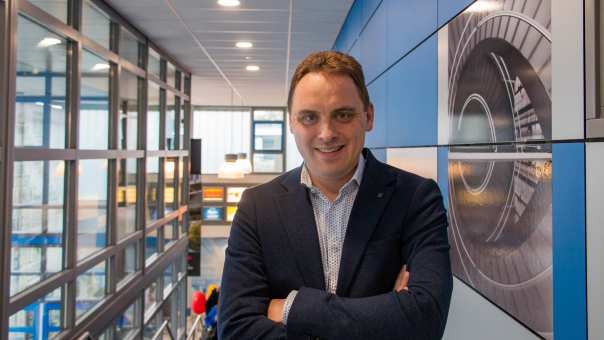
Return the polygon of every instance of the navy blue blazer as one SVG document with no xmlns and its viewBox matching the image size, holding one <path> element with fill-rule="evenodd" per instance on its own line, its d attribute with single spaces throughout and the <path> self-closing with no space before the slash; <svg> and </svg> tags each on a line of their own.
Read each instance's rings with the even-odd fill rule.
<svg viewBox="0 0 604 340">
<path fill-rule="evenodd" d="M 376 160 L 369 150 L 365 149 L 366 167 L 352 211 L 344 242 L 336 295 L 326 292 L 318 237 L 312 208 L 307 189 L 300 182 L 301 168 L 296 168 L 267 183 L 245 191 L 233 222 L 227 248 L 220 294 L 219 339 L 306 339 L 310 338 L 333 339 L 441 339 L 445 327 L 451 295 L 452 283 L 447 232 L 447 219 L 440 192 L 435 182 L 384 164 Z M 271 299 L 286 297 L 293 289 L 299 291 L 290 311 L 286 327 L 265 317 Z M 398 274 L 405 263 L 410 274 L 409 290 L 396 293 L 393 289 Z"/>
</svg>

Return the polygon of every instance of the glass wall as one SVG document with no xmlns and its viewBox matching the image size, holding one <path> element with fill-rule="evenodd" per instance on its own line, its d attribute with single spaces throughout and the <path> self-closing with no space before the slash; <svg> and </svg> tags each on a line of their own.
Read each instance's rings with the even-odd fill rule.
<svg viewBox="0 0 604 340">
<path fill-rule="evenodd" d="M 14 74 L 0 73 L 1 102 L 12 109 L 4 113 L 11 126 L 0 125 L 0 142 L 10 135 L 10 143 L 1 145 L 0 165 L 3 185 L 0 200 L 9 208 L 0 220 L 8 238 L 0 249 L 0 271 L 7 274 L 0 284 L 8 293 L 0 307 L 0 339 L 48 339 L 56 335 L 64 339 L 77 339 L 87 330 L 94 330 L 93 338 L 118 339 L 141 338 L 146 331 L 169 319 L 171 327 L 183 334 L 182 325 L 186 316 L 186 279 L 174 261 L 183 264 L 186 247 L 188 198 L 182 194 L 189 177 L 182 164 L 189 156 L 182 139 L 187 137 L 190 95 L 190 75 L 174 60 L 166 57 L 159 46 L 149 47 L 147 39 L 104 2 L 99 0 L 18 0 L 18 6 L 9 6 L 0 0 L 0 23 L 10 16 L 13 25 L 2 25 L 0 31 L 15 43 L 6 51 L 2 33 L 2 64 L 15 65 Z M 8 162 L 2 155 L 12 155 Z"/>
</svg>

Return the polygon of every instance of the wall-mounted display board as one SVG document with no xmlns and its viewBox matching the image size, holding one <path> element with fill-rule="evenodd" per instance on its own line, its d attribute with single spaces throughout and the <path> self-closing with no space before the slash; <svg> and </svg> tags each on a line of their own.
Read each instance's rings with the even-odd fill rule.
<svg viewBox="0 0 604 340">
<path fill-rule="evenodd" d="M 230 203 L 238 203 L 240 200 L 242 195 L 246 188 L 247 187 L 233 187 L 229 186 L 228 188 L 227 186 L 227 202 Z"/>
<path fill-rule="evenodd" d="M 226 221 L 228 222 L 232 222 L 237 211 L 237 206 L 227 206 L 226 209 Z"/>
<path fill-rule="evenodd" d="M 218 186 L 203 186 L 202 189 L 202 201 L 207 202 L 220 202 L 224 201 L 224 187 Z"/>
<path fill-rule="evenodd" d="M 546 141 L 583 138 L 584 117 L 582 96 L 583 92 L 583 59 L 576 44 L 571 45 L 582 31 L 581 23 L 576 23 L 582 10 L 578 1 L 558 2 L 547 0 L 528 0 L 524 1 L 502 0 L 479 0 L 438 31 L 439 95 L 439 144 L 493 143 Z"/>
<path fill-rule="evenodd" d="M 224 207 L 212 206 L 203 206 L 202 209 L 201 217 L 202 221 L 224 221 L 225 215 L 225 209 Z"/>
</svg>

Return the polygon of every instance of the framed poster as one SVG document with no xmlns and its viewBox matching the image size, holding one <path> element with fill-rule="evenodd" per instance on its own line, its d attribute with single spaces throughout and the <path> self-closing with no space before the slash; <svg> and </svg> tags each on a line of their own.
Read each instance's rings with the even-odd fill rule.
<svg viewBox="0 0 604 340">
<path fill-rule="evenodd" d="M 202 200 L 205 202 L 223 202 L 224 200 L 224 187 L 218 186 L 204 186 L 202 189 Z"/>
<path fill-rule="evenodd" d="M 226 207 L 226 221 L 231 222 L 233 221 L 235 215 L 237 210 L 237 206 L 230 206 Z"/>
<path fill-rule="evenodd" d="M 224 221 L 225 215 L 225 208 L 223 207 L 219 207 L 212 206 L 208 207 L 203 207 L 202 210 L 202 220 L 205 221 Z"/>
<path fill-rule="evenodd" d="M 246 189 L 246 187 L 227 187 L 227 202 L 230 203 L 238 203 L 240 200 L 243 193 Z"/>
</svg>

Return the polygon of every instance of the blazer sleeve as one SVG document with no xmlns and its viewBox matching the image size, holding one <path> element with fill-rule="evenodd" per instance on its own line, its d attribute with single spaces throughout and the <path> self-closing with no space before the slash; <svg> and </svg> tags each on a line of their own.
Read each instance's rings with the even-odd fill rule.
<svg viewBox="0 0 604 340">
<path fill-rule="evenodd" d="M 404 221 L 403 230 L 403 248 L 401 252 L 408 255 L 407 269 L 410 273 L 409 290 L 398 293 L 392 292 L 374 296 L 359 298 L 340 297 L 317 289 L 301 287 L 293 303 L 288 317 L 287 328 L 288 334 L 305 334 L 327 339 L 416 339 L 420 340 L 440 339 L 443 334 L 447 318 L 452 289 L 452 279 L 447 232 L 448 223 L 440 192 L 435 182 L 431 180 L 425 180 L 417 188 Z"/>
<path fill-rule="evenodd" d="M 270 300 L 268 283 L 265 273 L 260 242 L 256 227 L 256 219 L 254 201 L 249 192 L 245 191 L 239 204 L 238 210 L 233 222 L 227 247 L 222 279 L 220 294 L 218 329 L 218 338 L 222 340 L 238 339 L 286 339 L 284 326 L 274 322 L 266 317 Z"/>
</svg>

